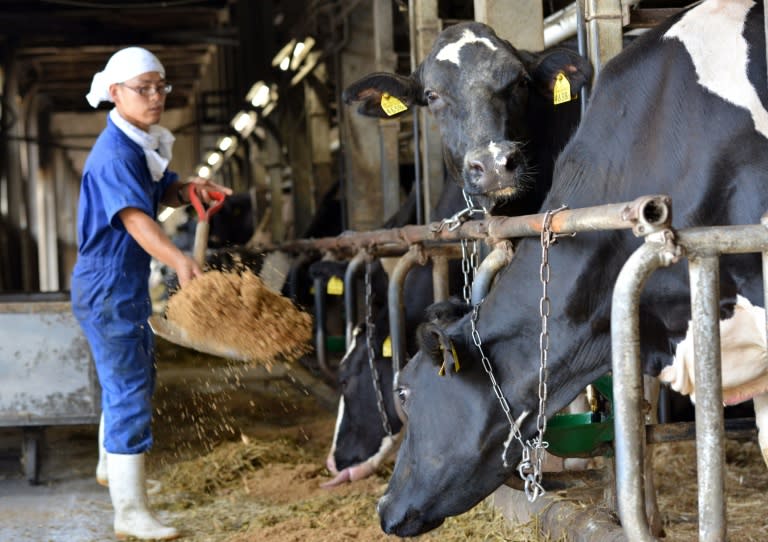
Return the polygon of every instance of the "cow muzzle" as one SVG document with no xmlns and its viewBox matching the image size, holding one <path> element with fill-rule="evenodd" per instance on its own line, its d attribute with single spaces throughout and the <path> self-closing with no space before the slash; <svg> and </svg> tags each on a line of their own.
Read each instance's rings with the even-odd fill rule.
<svg viewBox="0 0 768 542">
<path fill-rule="evenodd" d="M 526 167 L 526 161 L 519 144 L 509 141 L 491 142 L 487 146 L 474 149 L 468 152 L 465 156 L 462 174 L 465 188 L 469 194 L 483 194 L 494 199 L 513 197 L 518 193 L 523 183 Z"/>
</svg>

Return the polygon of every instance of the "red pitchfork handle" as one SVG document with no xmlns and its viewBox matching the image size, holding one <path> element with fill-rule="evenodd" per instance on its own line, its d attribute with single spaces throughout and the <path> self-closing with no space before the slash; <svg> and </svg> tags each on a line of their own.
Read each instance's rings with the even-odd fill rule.
<svg viewBox="0 0 768 542">
<path fill-rule="evenodd" d="M 199 218 L 195 232 L 195 237 L 193 249 L 193 257 L 200 267 L 203 268 L 206 253 L 210 226 L 209 221 L 210 217 L 222 208 L 226 195 L 217 191 L 209 191 L 208 195 L 216 202 L 206 209 L 201 202 L 193 185 L 191 183 L 188 188 L 189 198 L 190 202 L 196 210 Z"/>
<path fill-rule="evenodd" d="M 199 220 L 202 221 L 208 222 L 211 217 L 222 208 L 226 196 L 224 193 L 216 191 L 207 191 L 208 195 L 212 199 L 216 201 L 206 209 L 198 196 L 193 183 L 191 183 L 187 185 L 188 187 L 188 192 L 189 200 L 197 212 Z"/>
</svg>

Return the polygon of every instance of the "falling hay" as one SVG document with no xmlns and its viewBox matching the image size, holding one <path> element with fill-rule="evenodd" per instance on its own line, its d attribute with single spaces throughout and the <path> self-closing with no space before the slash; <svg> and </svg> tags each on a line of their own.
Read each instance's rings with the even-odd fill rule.
<svg viewBox="0 0 768 542">
<path fill-rule="evenodd" d="M 267 364 L 279 358 L 297 357 L 309 351 L 312 334 L 312 321 L 310 315 L 298 309 L 291 300 L 269 289 L 260 278 L 251 272 L 231 273 L 216 271 L 209 271 L 189 283 L 169 299 L 166 311 L 167 320 L 182 330 L 190 341 L 237 352 L 242 359 Z"/>
</svg>

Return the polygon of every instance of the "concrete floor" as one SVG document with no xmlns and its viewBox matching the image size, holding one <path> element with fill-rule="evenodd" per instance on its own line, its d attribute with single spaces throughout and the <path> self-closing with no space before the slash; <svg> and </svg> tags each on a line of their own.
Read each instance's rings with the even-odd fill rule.
<svg viewBox="0 0 768 542">
<path fill-rule="evenodd" d="M 15 429 L 4 429 L 0 431 L 0 538 L 4 542 L 100 542 L 114 539 L 111 523 L 112 513 L 108 489 L 97 484 L 94 475 L 97 458 L 97 433 L 95 425 L 47 428 L 41 447 L 40 475 L 39 484 L 33 485 L 27 480 L 21 462 L 22 431 Z"/>
</svg>

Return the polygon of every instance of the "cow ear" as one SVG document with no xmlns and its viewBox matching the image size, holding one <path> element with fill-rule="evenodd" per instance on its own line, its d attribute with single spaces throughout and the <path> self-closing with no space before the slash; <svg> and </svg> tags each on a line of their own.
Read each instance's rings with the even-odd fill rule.
<svg viewBox="0 0 768 542">
<path fill-rule="evenodd" d="M 464 315 L 472 310 L 471 306 L 455 297 L 453 297 L 445 301 L 433 303 L 425 311 L 425 321 L 445 326 L 454 321 L 461 319 Z"/>
<path fill-rule="evenodd" d="M 460 362 L 455 348 L 449 337 L 441 327 L 432 323 L 426 323 L 419 326 L 418 333 L 419 347 L 425 353 L 438 369 L 438 373 L 441 377 L 452 372 L 458 373 L 460 369 Z"/>
<path fill-rule="evenodd" d="M 342 99 L 347 105 L 357 102 L 361 102 L 357 112 L 363 115 L 378 118 L 390 118 L 402 115 L 415 105 L 424 105 L 418 101 L 418 97 L 422 95 L 421 87 L 414 78 L 401 76 L 394 74 L 382 72 L 377 72 L 364 77 L 348 86 L 342 94 Z"/>
<path fill-rule="evenodd" d="M 583 86 L 591 80 L 593 72 L 590 62 L 574 51 L 563 48 L 555 48 L 539 54 L 526 54 L 527 68 L 532 78 L 535 89 L 551 103 L 555 103 L 555 84 L 561 85 L 563 80 L 570 88 L 570 93 L 572 97 L 576 96 Z"/>
</svg>

